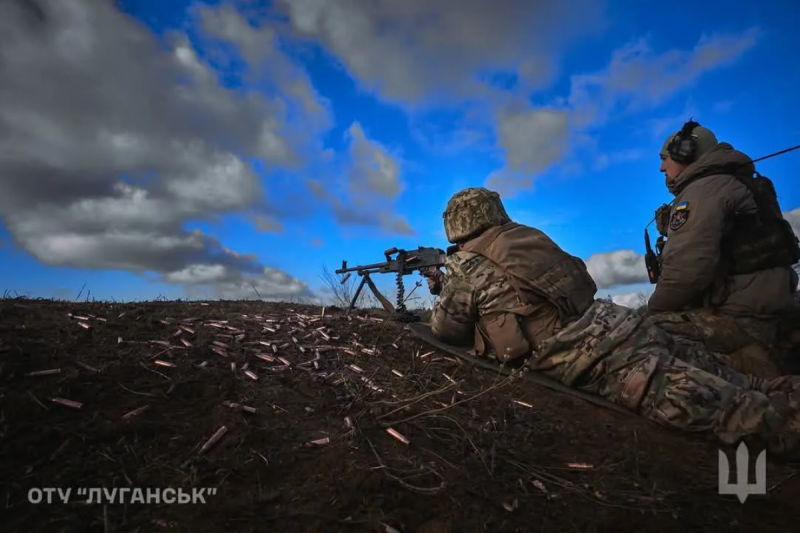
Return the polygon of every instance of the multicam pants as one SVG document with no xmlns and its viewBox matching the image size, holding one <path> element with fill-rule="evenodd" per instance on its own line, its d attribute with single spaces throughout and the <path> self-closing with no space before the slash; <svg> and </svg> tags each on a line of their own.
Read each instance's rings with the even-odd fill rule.
<svg viewBox="0 0 800 533">
<path fill-rule="evenodd" d="M 729 366 L 743 373 L 755 375 L 764 378 L 774 378 L 783 374 L 783 362 L 776 349 L 778 337 L 778 321 L 769 321 L 752 318 L 733 316 L 714 312 L 708 309 L 697 309 L 692 311 L 659 313 L 651 315 L 651 322 L 677 338 L 679 342 L 690 345 L 695 344 L 721 355 L 721 359 Z"/>
<path fill-rule="evenodd" d="M 582 318 L 538 346 L 537 353 L 526 363 L 531 369 L 574 388 L 595 394 L 662 425 L 685 431 L 712 434 L 723 444 L 732 445 L 744 439 L 759 442 L 777 456 L 792 458 L 800 456 L 800 377 L 786 376 L 768 380 L 741 373 L 726 365 L 714 354 L 706 350 L 678 343 L 643 314 L 609 302 L 597 301 Z"/>
</svg>

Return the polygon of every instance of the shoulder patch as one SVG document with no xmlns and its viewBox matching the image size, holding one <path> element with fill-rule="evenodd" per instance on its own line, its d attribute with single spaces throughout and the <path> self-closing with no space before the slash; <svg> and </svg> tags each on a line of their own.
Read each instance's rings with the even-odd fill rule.
<svg viewBox="0 0 800 533">
<path fill-rule="evenodd" d="M 686 208 L 679 210 L 676 209 L 670 217 L 669 227 L 671 231 L 675 231 L 681 228 L 687 221 L 689 217 L 690 211 Z"/>
<path fill-rule="evenodd" d="M 679 211 L 686 210 L 688 209 L 689 203 L 687 202 L 682 202 L 678 204 L 677 204 L 675 208 L 675 211 Z"/>
<path fill-rule="evenodd" d="M 471 252 L 465 252 L 461 251 L 449 256 L 445 260 L 445 266 L 449 274 L 461 278 L 468 278 L 472 273 L 476 266 L 484 262 L 486 260 L 481 256 Z"/>
</svg>

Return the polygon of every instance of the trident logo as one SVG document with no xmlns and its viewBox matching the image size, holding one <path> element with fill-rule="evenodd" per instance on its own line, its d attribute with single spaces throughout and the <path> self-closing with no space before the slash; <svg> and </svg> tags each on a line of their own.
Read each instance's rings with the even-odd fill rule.
<svg viewBox="0 0 800 533">
<path fill-rule="evenodd" d="M 762 451 L 756 459 L 755 470 L 756 482 L 750 485 L 748 477 L 749 450 L 743 441 L 736 450 L 736 483 L 730 483 L 730 466 L 727 456 L 722 450 L 718 450 L 719 458 L 718 493 L 722 495 L 736 495 L 743 504 L 749 495 L 766 495 L 766 450 Z"/>
</svg>

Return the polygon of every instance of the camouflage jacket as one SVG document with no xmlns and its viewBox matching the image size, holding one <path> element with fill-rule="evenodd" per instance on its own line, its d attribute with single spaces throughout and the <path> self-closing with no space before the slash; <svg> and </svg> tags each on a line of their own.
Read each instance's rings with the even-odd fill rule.
<svg viewBox="0 0 800 533">
<path fill-rule="evenodd" d="M 579 318 L 592 303 L 596 287 L 581 260 L 564 252 L 541 231 L 511 222 L 491 229 L 462 245 L 461 250 L 451 255 L 445 263 L 444 285 L 432 312 L 431 323 L 432 332 L 443 341 L 456 345 L 474 344 L 474 354 L 485 355 L 492 352 L 505 361 L 530 354 L 538 343 L 551 336 L 568 322 Z"/>
</svg>

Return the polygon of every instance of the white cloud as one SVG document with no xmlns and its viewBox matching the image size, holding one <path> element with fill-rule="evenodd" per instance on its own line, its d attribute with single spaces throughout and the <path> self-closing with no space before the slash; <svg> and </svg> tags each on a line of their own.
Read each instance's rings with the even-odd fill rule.
<svg viewBox="0 0 800 533">
<path fill-rule="evenodd" d="M 281 0 L 297 34 L 316 39 L 332 51 L 362 86 L 391 100 L 419 104 L 422 99 L 434 97 L 438 102 L 452 103 L 452 99 L 486 96 L 488 88 L 485 79 L 494 73 L 517 72 L 521 86 L 529 89 L 550 82 L 555 69 L 557 52 L 577 36 L 582 36 L 602 26 L 606 1 L 590 0 L 570 0 L 562 2 L 539 0 L 506 0 L 502 3 L 483 0 L 445 0 L 432 2 L 427 0 L 374 0 L 367 2 L 356 0 L 323 1 L 319 0 Z"/>
<path fill-rule="evenodd" d="M 265 267 L 257 275 L 247 279 L 221 276 L 213 279 L 213 283 L 204 283 L 198 280 L 188 287 L 189 294 L 198 298 L 211 298 L 227 300 L 247 300 L 258 299 L 268 301 L 301 301 L 307 303 L 319 303 L 320 299 L 308 290 L 307 284 L 279 270 Z"/>
<path fill-rule="evenodd" d="M 357 122 L 352 124 L 348 130 L 348 134 L 350 138 L 350 150 L 352 165 L 349 172 L 350 190 L 356 194 L 371 193 L 390 199 L 396 198 L 401 192 L 399 163 L 388 151 L 385 147 L 374 141 L 367 139 L 361 125 Z"/>
<path fill-rule="evenodd" d="M 655 107 L 680 90 L 690 86 L 707 71 L 729 64 L 755 45 L 759 34 L 757 30 L 750 30 L 740 35 L 702 36 L 692 51 L 671 50 L 661 53 L 655 52 L 644 39 L 637 40 L 613 52 L 609 65 L 599 72 L 572 75 L 570 92 L 563 107 L 507 105 L 497 116 L 497 146 L 506 152 L 505 166 L 489 175 L 486 185 L 509 196 L 531 187 L 536 177 L 552 166 L 579 152 L 584 152 L 593 158 L 592 170 L 602 170 L 612 164 L 638 158 L 643 154 L 633 149 L 613 154 L 600 152 L 590 132 L 624 115 Z M 660 129 L 677 129 L 682 120 L 677 119 L 661 124 Z"/>
<path fill-rule="evenodd" d="M 756 29 L 750 29 L 741 34 L 725 34 L 703 35 L 691 51 L 673 50 L 658 53 L 652 49 L 646 39 L 637 39 L 615 51 L 608 66 L 602 71 L 571 76 L 571 89 L 568 101 L 573 111 L 573 126 L 577 128 L 589 128 L 604 124 L 614 115 L 648 108 L 661 103 L 668 97 L 689 86 L 707 72 L 732 63 L 755 45 L 761 33 Z"/>
<path fill-rule="evenodd" d="M 487 179 L 486 186 L 508 197 L 513 197 L 518 190 L 529 188 L 532 182 L 532 177 L 563 158 L 567 149 L 568 130 L 567 125 L 568 113 L 563 110 L 540 108 L 521 109 L 517 106 L 504 108 L 498 115 L 498 143 L 506 152 L 506 167 L 491 174 Z"/>
<path fill-rule="evenodd" d="M 349 143 L 349 158 L 343 180 L 330 177 L 323 180 L 309 180 L 309 187 L 313 195 L 329 205 L 337 222 L 344 225 L 378 228 L 386 233 L 410 235 L 414 232 L 407 220 L 395 212 L 394 203 L 402 191 L 400 159 L 378 142 L 368 137 L 360 124 L 356 122 L 347 129 L 347 139 Z"/>
<path fill-rule="evenodd" d="M 618 250 L 616 251 L 593 254 L 586 261 L 587 268 L 599 289 L 609 288 L 614 286 L 646 282 L 648 278 L 643 255 L 631 250 Z"/>
<path fill-rule="evenodd" d="M 256 34 L 247 32 L 229 9 L 202 12 L 215 34 L 233 38 L 232 26 L 239 24 L 236 36 L 245 56 L 262 64 L 282 67 L 279 89 L 288 89 L 275 95 L 225 89 L 183 34 L 171 34 L 164 43 L 108 3 L 33 1 L 0 3 L 0 164 L 0 214 L 16 244 L 46 264 L 101 269 L 119 269 L 142 273 L 154 272 L 164 280 L 198 288 L 212 283 L 211 292 L 254 283 L 267 293 L 309 295 L 308 286 L 289 275 L 261 265 L 255 257 L 235 253 L 210 236 L 183 228 L 188 221 L 209 219 L 227 213 L 266 212 L 267 206 L 263 186 L 245 159 L 258 157 L 269 168 L 297 165 L 306 151 L 315 148 L 299 131 L 323 124 L 324 107 L 312 103 L 313 95 L 306 80 L 276 48 L 274 41 L 260 41 L 257 47 L 245 46 Z M 24 6 L 38 8 L 42 17 L 36 17 Z"/>
<path fill-rule="evenodd" d="M 225 43 L 231 43 L 237 48 L 250 69 L 251 76 L 261 89 L 289 96 L 282 102 L 289 106 L 288 113 L 302 119 L 291 133 L 298 140 L 297 136 L 307 135 L 314 130 L 322 130 L 332 124 L 332 117 L 327 102 L 315 91 L 306 72 L 291 61 L 281 50 L 279 26 L 274 27 L 266 23 L 256 27 L 231 5 L 224 4 L 217 8 L 201 7 L 197 10 L 200 17 L 202 27 L 208 35 L 215 37 Z M 292 126 L 291 115 L 284 125 L 283 136 L 287 135 L 286 129 Z M 281 143 L 282 139 L 268 135 L 270 139 L 277 143 Z"/>
<path fill-rule="evenodd" d="M 475 102 L 464 104 L 462 110 L 445 112 L 440 109 L 430 113 L 418 112 L 409 115 L 409 124 L 411 137 L 430 153 L 440 157 L 452 157 L 463 156 L 466 150 L 471 155 L 484 156 L 494 151 L 494 128 L 491 124 L 492 120 L 485 108 Z"/>
<path fill-rule="evenodd" d="M 618 294 L 611 297 L 612 302 L 616 304 L 635 309 L 643 306 L 647 304 L 647 297 L 641 293 L 635 292 L 629 292 L 631 293 Z"/>
<path fill-rule="evenodd" d="M 164 277 L 166 281 L 176 283 L 184 283 L 213 284 L 220 281 L 224 281 L 227 274 L 224 266 L 216 264 L 208 265 L 190 265 L 179 271 L 171 272 Z"/>
<path fill-rule="evenodd" d="M 255 216 L 253 219 L 253 223 L 259 231 L 266 233 L 282 233 L 285 229 L 282 223 L 273 219 L 268 218 L 261 216 Z"/>
<path fill-rule="evenodd" d="M 790 223 L 796 235 L 800 238 L 800 208 L 796 208 L 794 209 L 783 213 L 784 218 Z"/>
<path fill-rule="evenodd" d="M 535 173 L 547 168 L 551 163 L 563 157 L 566 149 L 564 141 L 567 131 L 567 114 L 563 110 L 541 109 L 531 109 L 520 112 L 514 109 L 507 109 L 502 111 L 498 120 L 499 142 L 506 150 L 507 163 L 511 169 Z"/>
<path fill-rule="evenodd" d="M 613 52 L 609 65 L 599 72 L 571 76 L 571 86 L 566 107 L 555 109 L 548 107 L 516 108 L 500 114 L 498 121 L 498 146 L 506 151 L 506 167 L 489 176 L 488 184 L 509 194 L 530 187 L 538 174 L 581 149 L 597 152 L 595 144 L 588 135 L 593 131 L 620 117 L 657 106 L 679 91 L 690 86 L 708 71 L 730 64 L 755 45 L 759 34 L 758 30 L 749 30 L 740 35 L 726 35 L 702 36 L 692 51 L 669 50 L 661 53 L 655 52 L 644 39 L 637 40 Z M 616 162 L 627 161 L 642 155 L 634 149 L 616 154 L 596 153 L 593 169 L 600 170 Z M 685 118 L 661 124 L 661 129 L 677 129 Z"/>
</svg>

